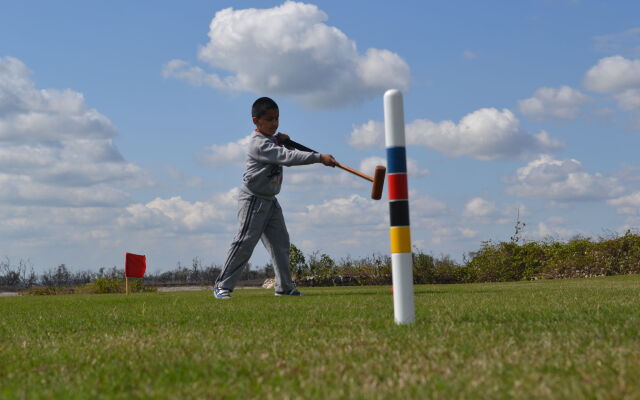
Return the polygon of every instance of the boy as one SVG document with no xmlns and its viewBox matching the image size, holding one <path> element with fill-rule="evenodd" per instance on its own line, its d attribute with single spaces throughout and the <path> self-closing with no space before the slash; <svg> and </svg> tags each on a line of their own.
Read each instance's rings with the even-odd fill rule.
<svg viewBox="0 0 640 400">
<path fill-rule="evenodd" d="M 256 128 L 250 139 L 243 182 L 239 197 L 239 231 L 233 240 L 224 265 L 214 285 L 214 296 L 218 299 L 229 299 L 243 268 L 247 264 L 259 238 L 271 256 L 275 268 L 275 296 L 301 296 L 292 281 L 289 269 L 289 237 L 281 208 L 275 196 L 280 192 L 282 182 L 283 166 L 302 165 L 322 162 L 326 166 L 334 167 L 337 163 L 332 155 L 289 150 L 281 145 L 290 137 L 282 133 L 276 134 L 279 123 L 279 108 L 271 98 L 263 97 L 256 100 L 252 107 L 252 120 Z"/>
</svg>

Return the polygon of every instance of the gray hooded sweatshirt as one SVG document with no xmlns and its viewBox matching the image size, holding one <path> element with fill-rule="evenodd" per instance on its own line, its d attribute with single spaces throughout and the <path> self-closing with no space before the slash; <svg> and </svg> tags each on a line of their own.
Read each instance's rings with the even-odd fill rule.
<svg viewBox="0 0 640 400">
<path fill-rule="evenodd" d="M 283 170 L 282 166 L 303 165 L 316 163 L 320 162 L 320 153 L 305 152 L 297 150 L 290 150 L 277 144 L 276 135 L 270 136 L 265 135 L 257 131 L 255 131 L 251 134 L 246 162 L 246 170 L 243 176 L 244 190 L 249 193 L 265 199 L 273 199 L 280 192 L 283 179 Z"/>
</svg>

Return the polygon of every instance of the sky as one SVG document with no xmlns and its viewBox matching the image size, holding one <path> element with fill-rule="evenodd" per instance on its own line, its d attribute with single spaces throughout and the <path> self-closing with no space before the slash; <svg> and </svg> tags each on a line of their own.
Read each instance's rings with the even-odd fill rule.
<svg viewBox="0 0 640 400">
<path fill-rule="evenodd" d="M 280 106 L 280 129 L 297 141 L 370 174 L 385 161 L 382 94 L 389 88 L 401 89 L 404 96 L 413 247 L 427 253 L 463 260 L 487 242 L 509 240 L 518 219 L 526 224 L 522 235 L 525 240 L 567 240 L 578 235 L 600 239 L 640 228 L 640 38 L 640 2 L 628 0 L 416 1 L 389 2 L 353 1 L 276 2 L 270 1 L 67 1 L 3 0 L 0 12 L 0 257 L 14 264 L 23 259 L 40 272 L 64 263 L 75 271 L 122 265 L 125 251 L 147 255 L 149 271 L 162 271 L 189 264 L 197 257 L 203 265 L 221 265 L 237 228 L 235 199 L 242 181 L 246 139 L 253 128 L 249 110 L 256 97 L 271 96 Z M 370 183 L 337 169 L 314 165 L 285 168 L 283 189 L 279 196 L 292 242 L 307 254 L 326 253 L 337 260 L 389 253 L 387 200 L 370 200 Z M 250 263 L 262 267 L 270 258 L 260 243 Z"/>
</svg>

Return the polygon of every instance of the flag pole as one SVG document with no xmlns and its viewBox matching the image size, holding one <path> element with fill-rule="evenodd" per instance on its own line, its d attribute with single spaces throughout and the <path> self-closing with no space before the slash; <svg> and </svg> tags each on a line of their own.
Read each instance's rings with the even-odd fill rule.
<svg viewBox="0 0 640 400">
<path fill-rule="evenodd" d="M 140 255 L 126 252 L 125 255 L 125 291 L 126 295 L 129 295 L 130 289 L 128 279 L 129 277 L 136 278 L 143 278 L 146 268 L 146 255 Z"/>
</svg>

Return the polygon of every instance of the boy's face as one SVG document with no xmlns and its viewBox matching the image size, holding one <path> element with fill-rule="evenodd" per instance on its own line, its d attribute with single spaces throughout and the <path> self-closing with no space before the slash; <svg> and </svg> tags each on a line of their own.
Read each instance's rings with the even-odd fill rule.
<svg viewBox="0 0 640 400">
<path fill-rule="evenodd" d="M 254 117 L 252 119 L 258 131 L 266 135 L 270 136 L 274 135 L 277 131 L 279 124 L 279 109 L 270 109 L 264 114 L 260 118 Z"/>
</svg>

